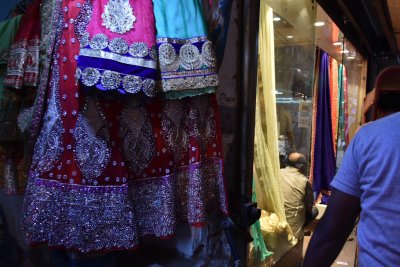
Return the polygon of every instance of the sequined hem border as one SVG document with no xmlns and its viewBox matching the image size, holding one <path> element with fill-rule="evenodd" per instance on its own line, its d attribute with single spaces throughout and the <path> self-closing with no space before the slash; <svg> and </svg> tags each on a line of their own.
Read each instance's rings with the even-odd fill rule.
<svg viewBox="0 0 400 267">
<path fill-rule="evenodd" d="M 209 87 L 214 87 L 218 86 L 218 77 L 217 73 L 215 52 L 212 43 L 208 40 L 206 36 L 188 39 L 158 38 L 157 41 L 159 65 L 161 76 L 161 91 L 166 92 L 173 91 L 194 90 Z"/>
<path fill-rule="evenodd" d="M 116 249 L 131 249 L 138 246 L 138 237 L 152 235 L 162 238 L 169 237 L 174 234 L 177 222 L 186 221 L 193 225 L 206 224 L 206 216 L 211 211 L 218 211 L 225 215 L 227 214 L 226 199 L 222 174 L 222 160 L 218 158 L 211 158 L 204 161 L 177 168 L 174 173 L 164 176 L 139 179 L 121 186 L 89 186 L 66 184 L 55 181 L 40 178 L 38 174 L 31 172 L 26 194 L 23 225 L 28 244 L 45 243 L 52 247 L 62 247 L 83 252 Z"/>
</svg>

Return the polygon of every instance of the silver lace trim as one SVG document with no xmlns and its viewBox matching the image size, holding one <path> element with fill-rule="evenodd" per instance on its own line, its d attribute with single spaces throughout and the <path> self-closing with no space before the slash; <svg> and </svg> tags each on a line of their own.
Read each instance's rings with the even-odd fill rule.
<svg viewBox="0 0 400 267">
<path fill-rule="evenodd" d="M 140 175 L 149 164 L 155 155 L 155 142 L 152 127 L 147 112 L 141 106 L 136 103 L 129 103 L 124 109 L 121 118 L 120 135 L 122 142 L 122 151 L 129 164 L 129 166 L 136 175 Z"/>
<path fill-rule="evenodd" d="M 152 79 L 144 79 L 138 76 L 121 74 L 117 72 L 106 70 L 100 70 L 93 68 L 89 67 L 82 70 L 77 68 L 75 76 L 77 80 L 81 80 L 84 85 L 90 87 L 100 83 L 105 89 L 110 90 L 115 90 L 121 88 L 129 93 L 136 93 L 141 91 L 145 93 L 148 97 L 154 97 L 156 93 L 155 90 L 155 81 Z"/>
<path fill-rule="evenodd" d="M 159 56 L 160 68 L 162 72 L 167 72 L 181 70 L 193 70 L 205 68 L 216 68 L 216 61 L 215 54 L 210 41 L 205 41 L 202 46 L 201 51 L 194 45 L 191 43 L 186 43 L 180 47 L 179 51 L 177 52 L 174 47 L 171 43 L 163 43 L 159 45 L 158 50 Z"/>
<path fill-rule="evenodd" d="M 163 92 L 184 90 L 210 87 L 217 87 L 219 82 L 217 74 L 213 74 L 211 75 L 191 76 L 184 78 L 175 78 L 167 79 L 163 78 L 161 81 L 162 85 L 162 90 L 165 91 Z"/>
<path fill-rule="evenodd" d="M 87 48 L 81 48 L 80 51 L 80 55 L 85 56 L 97 58 L 107 59 L 116 61 L 121 63 L 126 64 L 144 67 L 154 69 L 156 69 L 157 65 L 156 61 L 142 58 L 131 57 L 118 54 L 101 50 L 95 50 Z"/>
<path fill-rule="evenodd" d="M 100 115 L 103 114 L 99 111 L 94 98 L 88 97 L 87 102 L 82 113 L 79 113 L 74 133 L 74 137 L 76 141 L 74 152 L 74 155 L 78 164 L 79 168 L 87 182 L 89 184 L 97 185 L 98 181 L 96 180 L 102 173 L 110 160 L 111 154 L 108 142 L 107 129 L 106 130 L 107 125 L 105 119 Z"/>
<path fill-rule="evenodd" d="M 104 7 L 104 11 L 101 17 L 103 21 L 102 25 L 111 31 L 115 33 L 123 34 L 127 32 L 132 29 L 133 29 L 133 25 L 137 18 L 133 14 L 133 10 L 129 3 L 129 0 L 110 0 Z"/>
<path fill-rule="evenodd" d="M 160 37 L 156 39 L 157 43 L 165 43 L 180 44 L 182 45 L 188 43 L 193 43 L 204 42 L 208 41 L 208 37 L 206 36 L 198 36 L 200 37 L 196 37 L 188 39 L 175 38 L 165 37 Z"/>
</svg>

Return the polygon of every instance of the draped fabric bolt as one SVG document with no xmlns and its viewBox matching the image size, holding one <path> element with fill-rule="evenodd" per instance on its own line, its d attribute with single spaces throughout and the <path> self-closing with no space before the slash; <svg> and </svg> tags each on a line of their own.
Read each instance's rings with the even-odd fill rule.
<svg viewBox="0 0 400 267">
<path fill-rule="evenodd" d="M 274 30 L 273 32 L 273 10 L 267 5 L 265 1 L 261 1 L 260 14 L 259 47 L 259 53 L 258 88 L 256 104 L 255 145 L 254 161 L 255 169 L 255 179 L 257 202 L 259 207 L 268 212 L 275 213 L 279 218 L 280 231 L 287 231 L 290 240 L 292 236 L 291 230 L 286 221 L 279 177 L 279 157 L 276 108 L 270 108 L 276 106 L 275 93 Z"/>
<path fill-rule="evenodd" d="M 331 107 L 330 98 L 329 75 L 328 69 L 329 67 L 329 55 L 325 52 L 321 50 L 319 70 L 318 89 L 318 96 L 316 118 L 313 155 L 313 190 L 318 193 L 322 191 L 329 191 L 331 188 L 330 183 L 335 173 L 335 166 L 336 168 L 334 149 L 333 149 L 332 126 Z"/>
<path fill-rule="evenodd" d="M 339 109 L 338 94 L 338 64 L 335 58 L 330 57 L 329 62 L 329 75 L 330 91 L 331 107 L 332 127 L 332 131 L 333 135 L 332 135 L 334 147 L 334 153 L 336 154 L 337 141 L 338 129 Z"/>
<path fill-rule="evenodd" d="M 345 69 L 343 64 L 339 64 L 338 75 L 338 83 L 339 87 L 338 94 L 339 109 L 338 116 L 338 131 L 337 136 L 336 159 L 336 166 L 337 170 L 340 167 L 341 161 L 344 155 L 345 147 L 346 149 L 345 134 L 345 111 L 344 88 L 344 71 Z"/>
</svg>

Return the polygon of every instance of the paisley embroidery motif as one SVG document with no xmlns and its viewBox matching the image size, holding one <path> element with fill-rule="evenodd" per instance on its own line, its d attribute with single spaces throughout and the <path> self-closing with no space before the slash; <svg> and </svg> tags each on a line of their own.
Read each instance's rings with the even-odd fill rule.
<svg viewBox="0 0 400 267">
<path fill-rule="evenodd" d="M 121 122 L 120 135 L 122 142 L 122 151 L 126 159 L 129 163 L 129 166 L 136 175 L 140 175 L 149 164 L 155 154 L 155 147 L 152 126 L 151 126 L 148 114 L 142 107 L 133 101 L 131 101 L 125 108 L 123 112 Z"/>
<path fill-rule="evenodd" d="M 115 33 L 123 34 L 127 32 L 133 28 L 133 25 L 137 18 L 133 14 L 133 10 L 129 3 L 129 0 L 111 0 L 105 5 L 102 17 L 103 21 L 102 25 L 111 31 Z"/>
<path fill-rule="evenodd" d="M 81 171 L 88 183 L 92 183 L 93 185 L 97 185 L 97 181 L 95 179 L 100 176 L 110 159 L 110 149 L 108 145 L 108 138 L 105 127 L 107 127 L 106 121 L 101 115 L 101 113 L 96 105 L 94 98 L 88 98 L 86 105 L 82 113 L 78 115 L 77 125 L 74 132 L 74 136 L 76 141 L 75 156 Z"/>
<path fill-rule="evenodd" d="M 175 162 L 182 160 L 188 152 L 189 142 L 189 136 L 186 127 L 184 127 L 184 120 L 187 109 L 187 106 L 184 101 L 180 100 L 171 100 L 165 107 L 163 112 L 161 124 L 162 130 L 162 134 L 166 140 L 170 151 L 174 152 L 174 158 Z"/>
<path fill-rule="evenodd" d="M 51 170 L 54 166 L 63 150 L 62 136 L 65 131 L 61 120 L 60 105 L 58 102 L 58 88 L 59 74 L 58 67 L 55 63 L 51 80 L 51 92 L 47 110 L 43 120 L 43 127 L 35 145 L 33 160 L 33 169 L 36 168 L 40 172 L 46 172 Z"/>
</svg>

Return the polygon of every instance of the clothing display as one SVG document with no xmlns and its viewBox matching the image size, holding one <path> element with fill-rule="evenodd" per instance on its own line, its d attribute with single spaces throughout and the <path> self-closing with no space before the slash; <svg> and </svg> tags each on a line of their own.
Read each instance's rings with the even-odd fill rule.
<svg viewBox="0 0 400 267">
<path fill-rule="evenodd" d="M 138 247 L 140 238 L 149 235 L 165 238 L 173 236 L 177 223 L 183 221 L 198 227 L 206 225 L 208 213 L 213 211 L 226 216 L 227 207 L 223 176 L 222 148 L 218 107 L 214 91 L 218 82 L 211 42 L 207 41 L 200 1 L 176 1 L 175 5 L 165 1 L 101 0 L 44 0 L 33 3 L 41 6 L 41 69 L 37 96 L 33 110 L 31 135 L 35 141 L 25 200 L 23 224 L 29 244 L 45 243 L 52 247 L 74 249 L 82 252 L 129 249 Z M 38 20 L 28 22 L 38 24 Z M 177 10 L 185 14 L 176 14 Z"/>
<path fill-rule="evenodd" d="M 101 90 L 117 90 L 123 93 L 133 93 L 142 92 L 149 96 L 155 96 L 157 91 L 164 92 L 164 96 L 170 98 L 178 98 L 214 92 L 215 88 L 218 84 L 218 79 L 216 71 L 216 60 L 211 42 L 207 37 L 201 1 L 186 1 L 180 0 L 168 1 L 139 1 L 99 0 L 92 3 L 88 2 L 82 5 L 83 12 L 77 17 L 75 24 L 78 39 L 83 47 L 80 51 L 78 61 L 77 78 L 86 86 L 95 86 Z M 161 77 L 160 88 L 156 88 L 157 70 L 157 51 L 158 53 L 158 65 Z M 90 18 L 89 24 L 85 25 Z"/>
<path fill-rule="evenodd" d="M 7 67 L 7 63 L 10 57 L 10 47 L 17 33 L 21 20 L 21 15 L 15 17 L 0 23 L 0 188 L 4 189 L 6 195 L 22 193 L 26 184 L 24 164 L 24 147 L 20 132 L 17 123 L 17 117 L 23 103 L 23 97 L 12 92 L 5 88 L 4 83 L 4 79 L 6 75 Z"/>
</svg>

